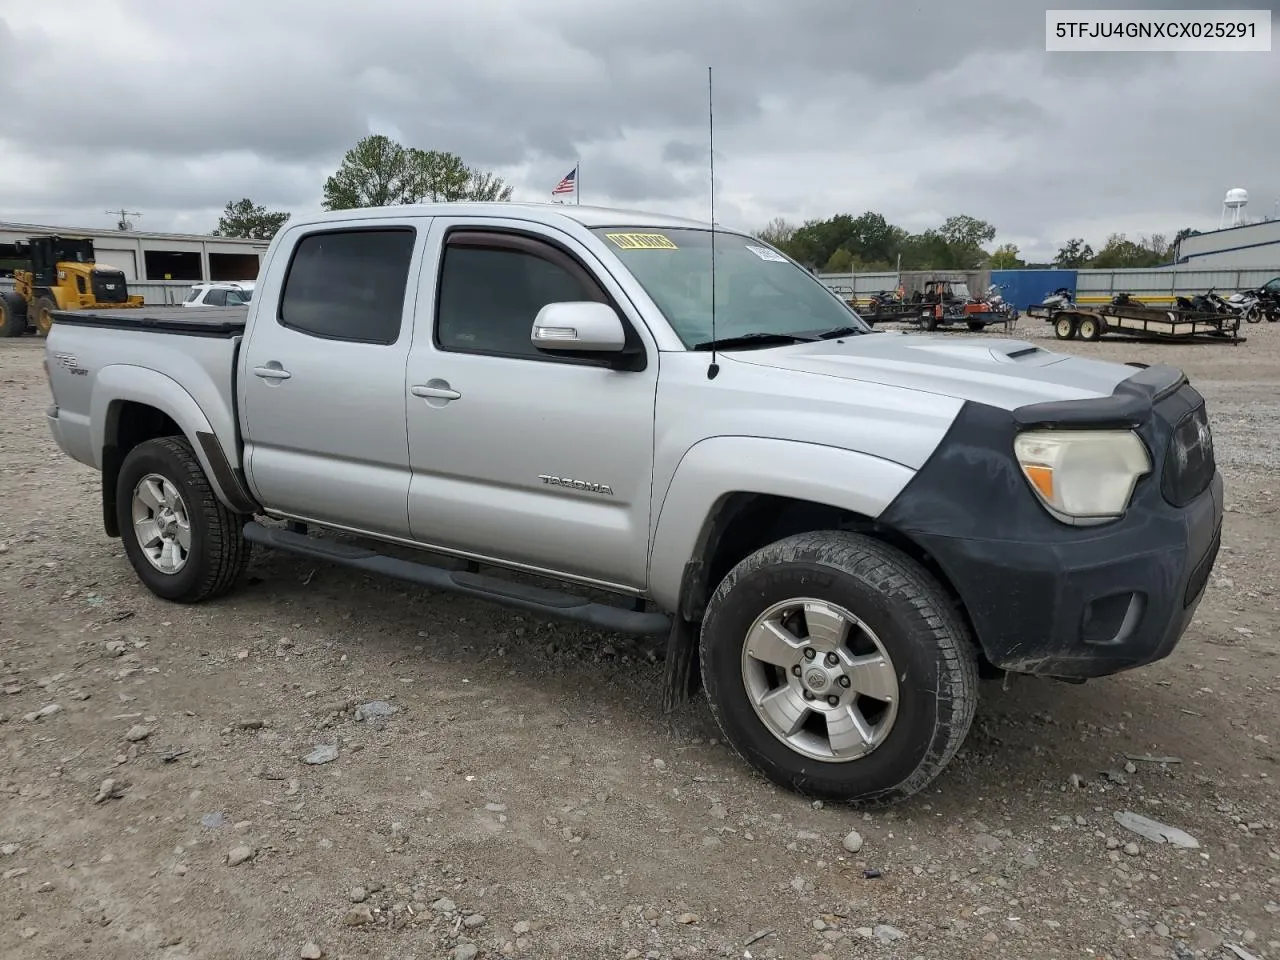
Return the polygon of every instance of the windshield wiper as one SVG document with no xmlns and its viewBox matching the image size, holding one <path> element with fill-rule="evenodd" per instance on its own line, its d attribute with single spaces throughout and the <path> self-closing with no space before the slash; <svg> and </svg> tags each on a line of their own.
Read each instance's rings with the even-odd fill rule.
<svg viewBox="0 0 1280 960">
<path fill-rule="evenodd" d="M 859 327 L 851 326 L 842 326 L 833 328 L 814 335 L 813 339 L 818 340 L 828 340 L 846 336 L 859 335 L 869 332 L 869 331 Z"/>
<path fill-rule="evenodd" d="M 812 335 L 796 333 L 754 332 L 736 336 L 721 338 L 696 344 L 691 349 L 701 351 L 729 349 L 738 346 L 765 346 L 817 341 L 820 337 Z"/>
</svg>

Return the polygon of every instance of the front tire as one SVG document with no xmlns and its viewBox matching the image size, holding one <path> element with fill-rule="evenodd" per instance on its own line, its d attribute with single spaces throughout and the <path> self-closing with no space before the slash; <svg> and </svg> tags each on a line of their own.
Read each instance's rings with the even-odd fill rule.
<svg viewBox="0 0 1280 960">
<path fill-rule="evenodd" d="M 118 473 L 116 503 L 117 519 L 126 554 L 139 579 L 157 596 L 174 602 L 196 603 L 230 592 L 246 567 L 251 547 L 241 534 L 245 517 L 230 510 L 219 501 L 189 443 L 181 437 L 163 437 L 142 442 L 128 453 Z"/>
<path fill-rule="evenodd" d="M 806 795 L 866 807 L 890 805 L 917 793 L 936 778 L 959 750 L 972 722 L 977 700 L 977 657 L 966 624 L 941 586 L 911 558 L 873 538 L 846 532 L 824 531 L 796 535 L 762 548 L 738 564 L 719 585 L 707 607 L 699 642 L 703 681 L 713 713 L 726 738 L 745 760 L 775 783 Z"/>
<path fill-rule="evenodd" d="M 35 299 L 33 303 L 34 314 L 30 317 L 31 323 L 39 337 L 47 337 L 53 325 L 53 314 L 58 308 L 56 303 L 51 297 L 42 296 Z"/>
</svg>

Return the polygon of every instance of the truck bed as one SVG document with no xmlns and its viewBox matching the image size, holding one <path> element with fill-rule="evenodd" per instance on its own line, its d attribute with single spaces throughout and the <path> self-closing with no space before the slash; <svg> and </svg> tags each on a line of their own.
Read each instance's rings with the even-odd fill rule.
<svg viewBox="0 0 1280 960">
<path fill-rule="evenodd" d="M 192 336 L 215 337 L 233 337 L 243 333 L 247 317 L 248 307 L 212 307 L 144 306 L 139 308 L 93 310 L 55 311 L 53 317 L 55 324 L 156 332 Z"/>
<path fill-rule="evenodd" d="M 176 420 L 187 414 L 194 442 L 200 442 L 195 432 L 211 431 L 230 458 L 240 449 L 235 394 L 237 360 L 248 308 L 156 307 L 55 312 L 46 343 L 50 382 L 57 402 L 54 415 L 63 447 L 78 461 L 100 468 L 102 451 L 93 434 L 93 417 L 107 417 L 107 410 L 94 407 L 96 394 L 158 406 Z"/>
</svg>

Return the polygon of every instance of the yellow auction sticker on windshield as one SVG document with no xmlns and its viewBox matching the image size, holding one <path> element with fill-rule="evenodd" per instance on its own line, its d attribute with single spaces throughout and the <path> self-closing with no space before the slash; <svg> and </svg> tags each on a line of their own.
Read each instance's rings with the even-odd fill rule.
<svg viewBox="0 0 1280 960">
<path fill-rule="evenodd" d="M 677 245 L 664 235 L 656 233 L 611 233 L 605 235 L 614 245 L 621 249 L 665 249 L 674 250 L 678 249 Z"/>
</svg>

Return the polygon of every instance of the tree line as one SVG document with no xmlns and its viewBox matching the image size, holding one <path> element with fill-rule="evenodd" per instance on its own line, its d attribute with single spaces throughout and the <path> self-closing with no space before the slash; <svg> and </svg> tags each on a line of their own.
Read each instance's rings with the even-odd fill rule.
<svg viewBox="0 0 1280 960">
<path fill-rule="evenodd" d="M 451 152 L 407 147 L 384 135 L 365 136 L 348 150 L 338 168 L 323 184 L 323 208 L 328 211 L 369 207 L 449 201 L 501 201 L 510 199 L 514 188 L 492 173 L 467 165 L 459 155 Z M 212 235 L 269 241 L 289 219 L 289 212 L 270 210 L 247 197 L 226 204 Z"/>
<path fill-rule="evenodd" d="M 991 223 L 966 214 L 949 217 L 939 226 L 915 234 L 888 222 L 883 215 L 869 211 L 860 215 L 838 214 L 826 219 L 810 219 L 796 226 L 778 217 L 753 233 L 816 272 L 836 273 L 905 270 L 955 270 L 1035 268 L 1100 268 L 1153 267 L 1173 261 L 1179 241 L 1195 232 L 1183 229 L 1171 241 L 1164 235 L 1142 236 L 1134 240 L 1121 233 L 1111 234 L 1097 252 L 1081 238 L 1072 238 L 1062 245 L 1052 262 L 1024 262 L 1016 245 L 1009 242 L 987 250 L 998 230 Z M 323 183 L 323 208 L 333 210 L 441 201 L 501 201 L 510 199 L 514 189 L 497 176 L 469 165 L 456 153 L 405 146 L 382 134 L 364 136 L 344 156 L 336 171 Z M 212 235 L 269 241 L 288 220 L 290 213 L 270 210 L 245 198 L 227 203 Z"/>
<path fill-rule="evenodd" d="M 883 215 L 869 211 L 859 216 L 841 214 L 825 219 L 813 219 L 796 226 L 776 217 L 753 235 L 777 247 L 803 265 L 820 273 L 871 272 L 902 270 L 958 270 L 1034 268 L 1107 269 L 1155 267 L 1174 261 L 1180 240 L 1197 232 L 1185 228 L 1171 240 L 1162 233 L 1131 239 L 1122 233 L 1112 233 L 1097 252 L 1082 238 L 1072 238 L 1062 245 L 1051 262 L 1029 262 L 1023 259 L 1016 244 L 1008 243 L 987 250 L 997 231 L 989 222 L 963 214 L 947 218 L 941 226 L 914 233 L 889 223 Z"/>
</svg>

